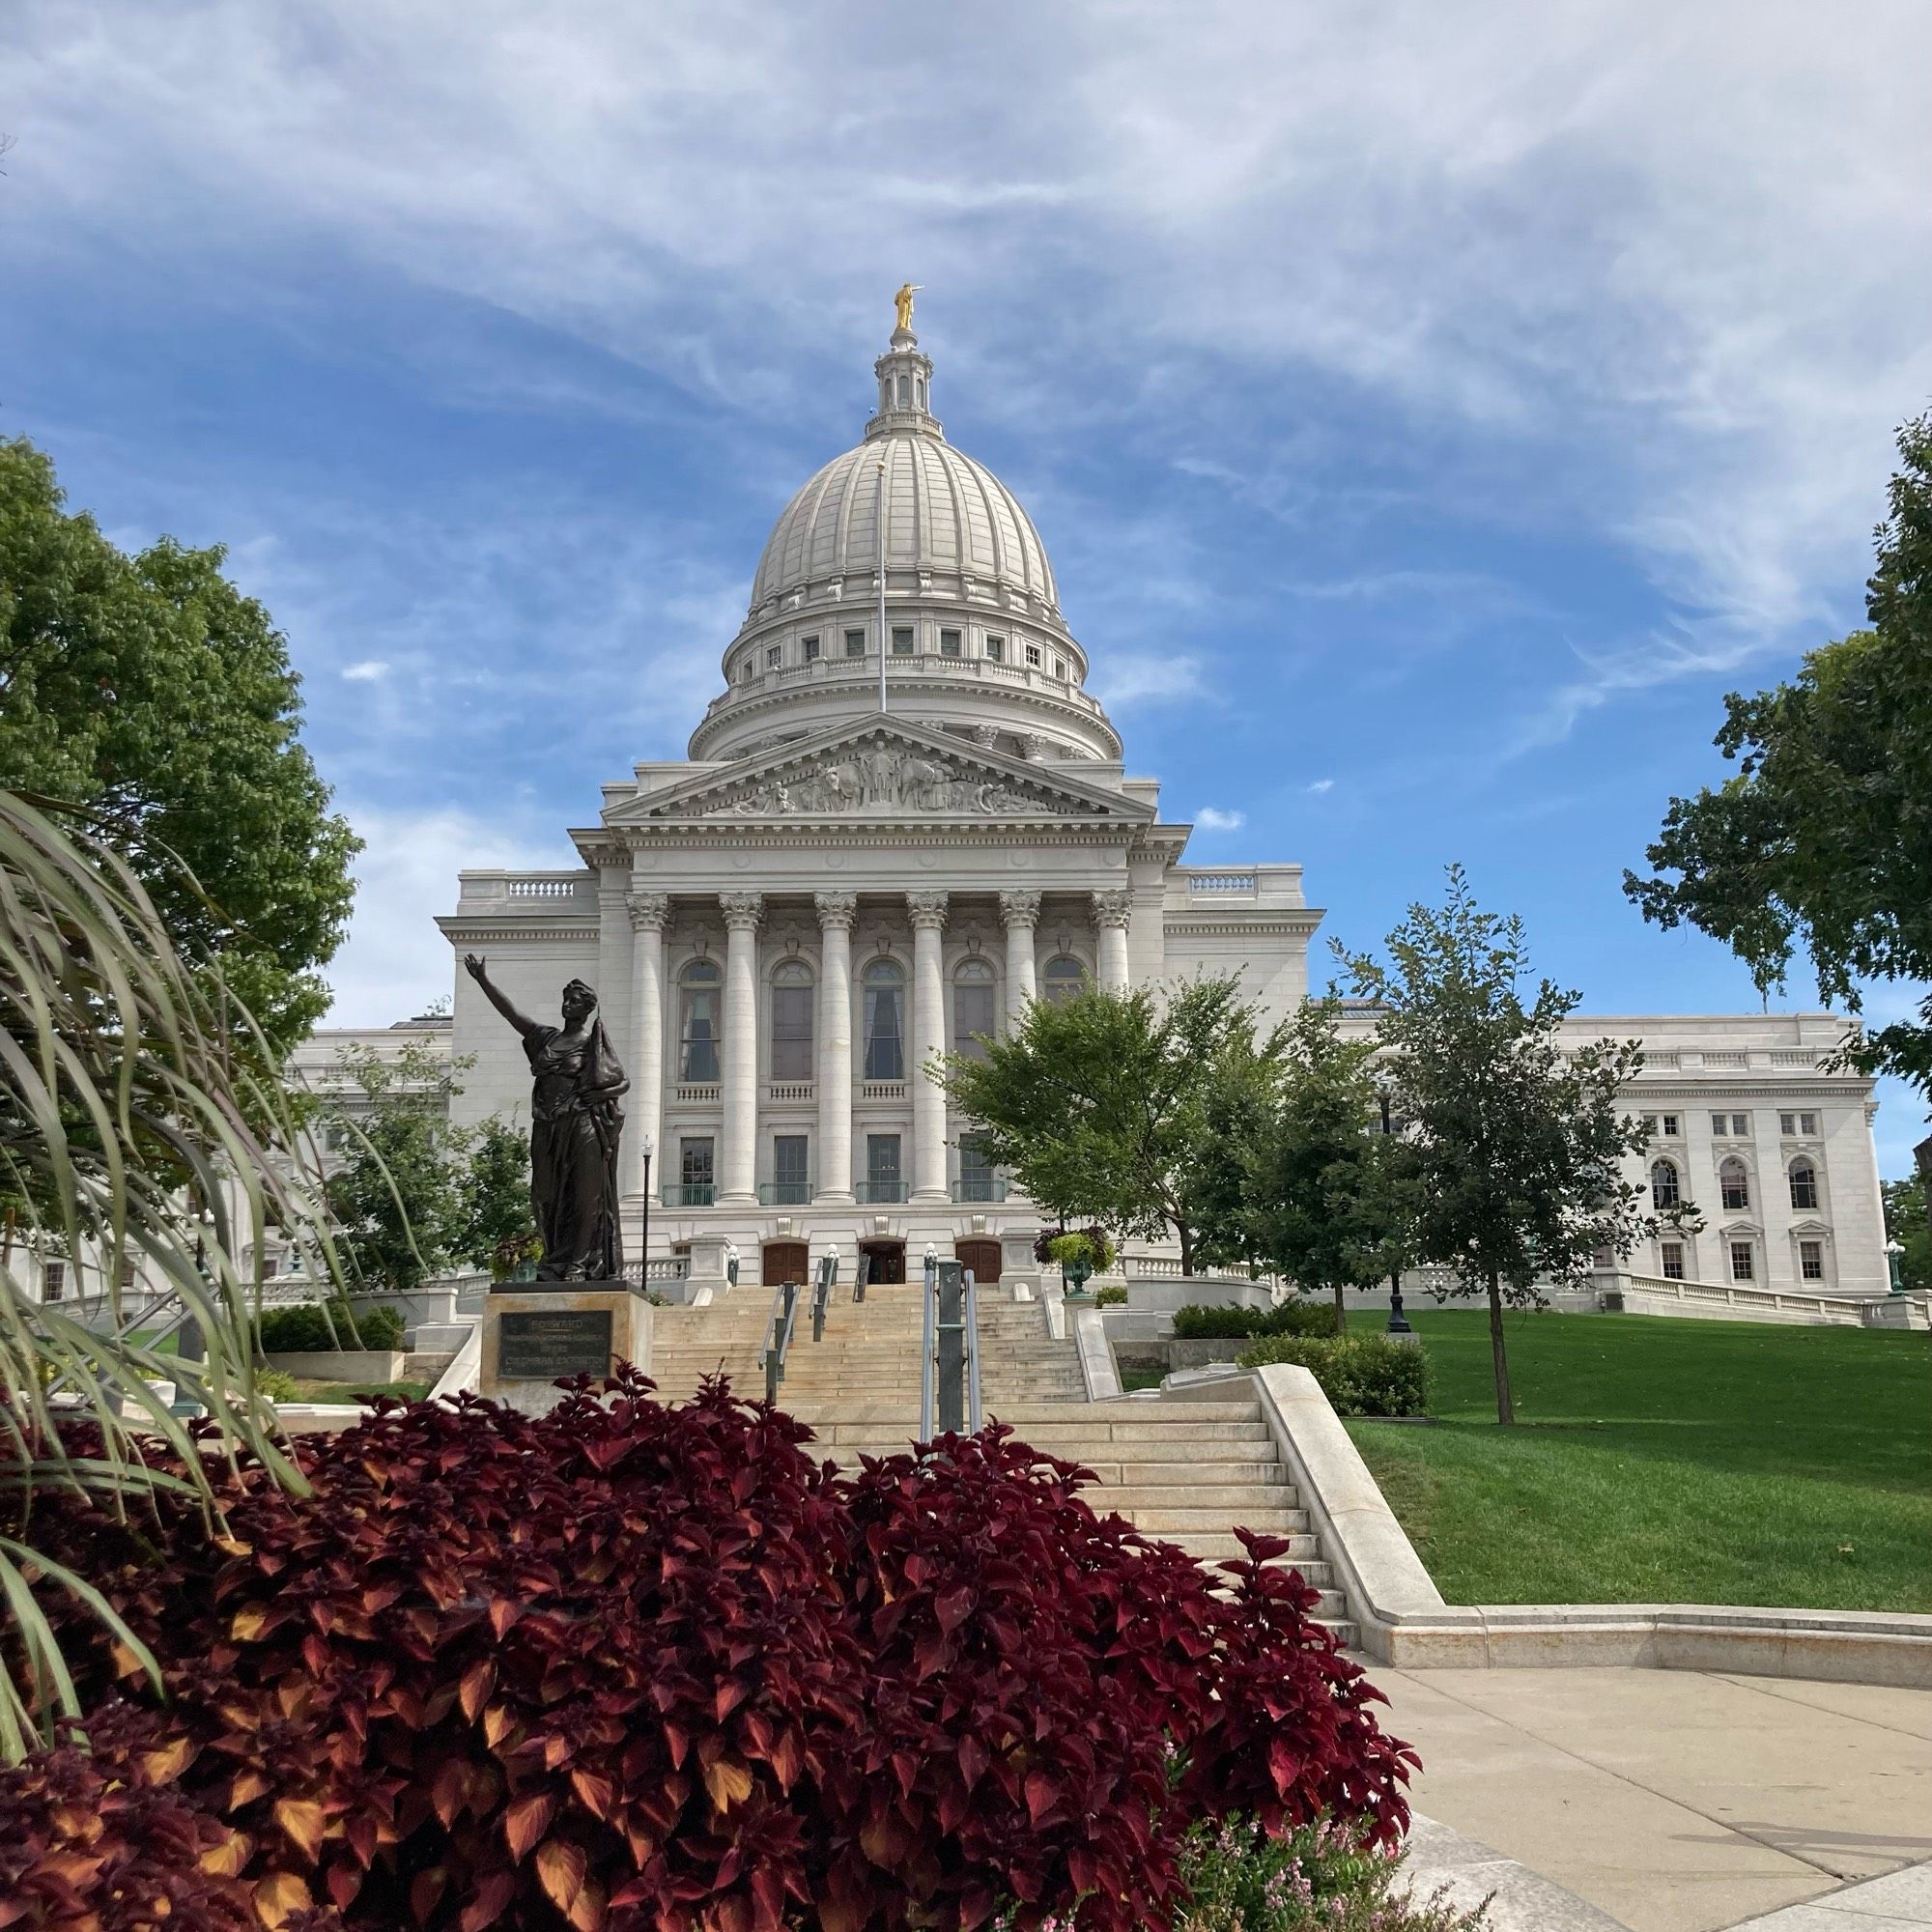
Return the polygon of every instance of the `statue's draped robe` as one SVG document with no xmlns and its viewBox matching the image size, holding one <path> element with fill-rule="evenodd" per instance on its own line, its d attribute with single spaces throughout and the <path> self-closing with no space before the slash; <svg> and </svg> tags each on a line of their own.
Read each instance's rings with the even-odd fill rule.
<svg viewBox="0 0 1932 1932">
<path fill-rule="evenodd" d="M 614 1280 L 622 1274 L 617 1172 L 622 1115 L 615 1102 L 629 1085 L 599 1019 L 578 1039 L 558 1028 L 533 1027 L 524 1039 L 534 1081 L 531 1142 L 531 1194 L 544 1252 L 537 1270 L 540 1279 Z"/>
</svg>

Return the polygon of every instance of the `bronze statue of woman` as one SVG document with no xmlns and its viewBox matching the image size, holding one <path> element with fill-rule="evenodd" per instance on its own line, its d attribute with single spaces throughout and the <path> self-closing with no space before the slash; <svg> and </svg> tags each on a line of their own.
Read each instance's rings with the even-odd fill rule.
<svg viewBox="0 0 1932 1932">
<path fill-rule="evenodd" d="M 487 975 L 485 958 L 466 953 L 465 966 L 494 1007 L 520 1032 L 532 1073 L 531 1196 L 544 1251 L 536 1270 L 539 1281 L 615 1280 L 623 1274 L 616 1171 L 623 1116 L 615 1103 L 629 1085 L 599 1018 L 595 991 L 581 980 L 572 980 L 561 992 L 562 1028 L 543 1026 L 523 1015 Z"/>
</svg>

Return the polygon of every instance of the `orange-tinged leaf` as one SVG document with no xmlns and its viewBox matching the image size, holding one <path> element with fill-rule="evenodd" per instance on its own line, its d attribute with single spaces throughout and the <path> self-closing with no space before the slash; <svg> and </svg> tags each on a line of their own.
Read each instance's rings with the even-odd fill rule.
<svg viewBox="0 0 1932 1932">
<path fill-rule="evenodd" d="M 474 1897 L 464 1909 L 459 1921 L 459 1932 L 483 1932 L 500 1918 L 514 1896 L 516 1886 L 515 1878 L 507 1872 L 495 1871 L 477 1881 Z"/>
<path fill-rule="evenodd" d="M 486 1742 L 493 1749 L 514 1728 L 516 1720 L 505 1706 L 498 1704 L 490 1707 L 484 1714 L 483 1726 Z"/>
<path fill-rule="evenodd" d="M 555 1814 L 557 1800 L 550 1791 L 538 1791 L 526 1795 L 510 1804 L 504 1815 L 503 1829 L 507 1846 L 513 1859 L 520 1862 L 540 1840 Z"/>
<path fill-rule="evenodd" d="M 298 1875 L 275 1870 L 256 1884 L 254 1898 L 255 1910 L 264 1926 L 272 1932 L 296 1914 L 312 1909 L 314 1901 L 308 1886 Z"/>
<path fill-rule="evenodd" d="M 485 1659 L 472 1665 L 463 1676 L 460 1687 L 461 1703 L 466 1719 L 473 1722 L 494 1686 L 497 1668 L 493 1660 Z"/>
<path fill-rule="evenodd" d="M 606 1894 L 604 1889 L 595 1878 L 586 1880 L 568 1911 L 568 1919 L 575 1932 L 602 1932 L 606 1915 Z"/>
<path fill-rule="evenodd" d="M 568 1914 L 582 1889 L 586 1873 L 586 1858 L 582 1848 L 566 1840 L 553 1839 L 545 1842 L 536 1853 L 536 1865 L 539 1879 L 547 1894 L 561 1912 Z"/>
<path fill-rule="evenodd" d="M 172 1782 L 186 1767 L 194 1755 L 194 1747 L 186 1737 L 177 1737 L 161 1747 L 141 1754 L 139 1761 L 143 1775 L 149 1783 L 157 1786 Z"/>
<path fill-rule="evenodd" d="M 127 1644 L 118 1638 L 111 1641 L 110 1650 L 116 1676 L 127 1677 L 141 1673 L 144 1667 L 135 1652 Z"/>
<path fill-rule="evenodd" d="M 312 1800 L 283 1798 L 276 1802 L 272 1814 L 276 1823 L 312 1861 L 319 1854 L 326 1830 L 326 1816 L 323 1806 Z"/>
<path fill-rule="evenodd" d="M 221 1843 L 204 1851 L 198 1861 L 200 1869 L 211 1874 L 227 1877 L 239 1876 L 251 1854 L 252 1842 L 246 1833 L 232 1831 Z"/>
<path fill-rule="evenodd" d="M 615 1801 L 615 1789 L 611 1779 L 602 1775 L 574 1768 L 570 1774 L 572 1785 L 580 1802 L 601 1821 L 609 1818 Z"/>
<path fill-rule="evenodd" d="M 737 1762 L 722 1759 L 704 1769 L 704 1780 L 716 1810 L 726 1811 L 732 1804 L 742 1802 L 750 1796 L 753 1781 L 750 1770 Z"/>
<path fill-rule="evenodd" d="M 252 1604 L 238 1611 L 231 1622 L 230 1634 L 232 1639 L 239 1642 L 250 1642 L 259 1637 L 267 1622 L 268 1612 L 265 1606 L 259 1604 Z"/>
<path fill-rule="evenodd" d="M 267 1778 L 258 1771 L 252 1768 L 245 1768 L 237 1772 L 231 1783 L 228 1804 L 229 1810 L 239 1809 L 267 1794 L 270 1787 Z"/>
</svg>

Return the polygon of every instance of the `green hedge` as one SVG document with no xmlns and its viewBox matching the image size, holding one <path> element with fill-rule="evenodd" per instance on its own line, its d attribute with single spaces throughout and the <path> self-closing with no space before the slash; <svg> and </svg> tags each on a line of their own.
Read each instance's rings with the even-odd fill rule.
<svg viewBox="0 0 1932 1932">
<path fill-rule="evenodd" d="M 1128 1296 L 1127 1290 L 1123 1285 L 1113 1284 L 1094 1291 L 1094 1299 L 1096 1306 L 1122 1305 L 1126 1303 Z"/>
<path fill-rule="evenodd" d="M 360 1307 L 352 1312 L 351 1305 L 339 1298 L 328 1302 L 327 1316 L 322 1303 L 305 1303 L 265 1311 L 259 1322 L 259 1349 L 262 1353 L 400 1349 L 404 1341 L 405 1325 L 402 1314 L 393 1307 Z"/>
<path fill-rule="evenodd" d="M 1334 1310 L 1329 1303 L 1289 1299 L 1270 1309 L 1236 1306 L 1183 1305 L 1174 1313 L 1175 1339 L 1244 1339 L 1288 1335 L 1334 1335 Z"/>
<path fill-rule="evenodd" d="M 1427 1413 L 1431 1389 L 1431 1367 L 1421 1344 L 1396 1341 L 1381 1333 L 1317 1336 L 1283 1335 L 1260 1339 L 1236 1358 L 1243 1369 L 1284 1363 L 1307 1367 L 1315 1376 L 1338 1414 L 1352 1416 L 1404 1416 Z"/>
</svg>

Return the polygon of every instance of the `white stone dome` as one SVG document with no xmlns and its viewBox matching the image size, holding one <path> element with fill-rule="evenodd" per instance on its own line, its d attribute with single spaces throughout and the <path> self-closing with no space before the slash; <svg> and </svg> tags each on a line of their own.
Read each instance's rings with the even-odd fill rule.
<svg viewBox="0 0 1932 1932">
<path fill-rule="evenodd" d="M 886 559 L 889 571 L 917 570 L 1019 592 L 1043 618 L 1058 620 L 1058 596 L 1046 552 L 1029 516 L 1010 491 L 984 466 L 930 433 L 880 433 L 828 462 L 797 492 L 774 526 L 757 568 L 751 600 L 753 612 L 784 597 L 838 579 L 870 581 L 878 566 L 879 463 L 885 463 Z"/>
</svg>

